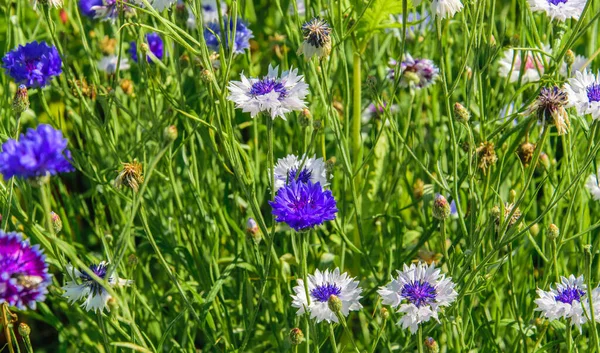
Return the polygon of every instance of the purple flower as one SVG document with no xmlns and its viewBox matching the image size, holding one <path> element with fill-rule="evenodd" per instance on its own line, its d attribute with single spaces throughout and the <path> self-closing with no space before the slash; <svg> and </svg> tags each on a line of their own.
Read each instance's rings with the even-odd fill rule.
<svg viewBox="0 0 600 353">
<path fill-rule="evenodd" d="M 414 87 L 418 89 L 427 87 L 433 83 L 439 75 L 439 70 L 431 60 L 419 58 L 415 59 L 408 54 L 407 53 L 405 59 L 400 64 L 400 73 L 401 77 L 400 84 L 403 87 Z M 395 80 L 395 68 L 398 64 L 398 62 L 392 59 L 389 63 L 391 68 L 388 75 L 390 79 Z"/>
<path fill-rule="evenodd" d="M 38 245 L 31 246 L 28 240 L 24 240 L 20 234 L 12 232 L 6 233 L 0 230 L 0 303 L 8 303 L 8 305 L 16 307 L 21 310 L 28 308 L 35 309 L 37 301 L 44 301 L 47 293 L 47 288 L 51 281 L 45 256 Z"/>
<path fill-rule="evenodd" d="M 80 0 L 79 2 L 79 6 L 81 13 L 87 17 L 91 18 L 95 18 L 96 14 L 96 10 L 92 8 L 96 6 L 102 6 L 104 1 L 100 0 Z"/>
<path fill-rule="evenodd" d="M 334 220 L 337 213 L 336 202 L 330 190 L 323 190 L 319 181 L 315 184 L 309 181 L 306 183 L 293 179 L 288 184 L 280 188 L 277 193 L 274 201 L 269 202 L 273 209 L 271 214 L 275 215 L 278 222 L 285 222 L 292 228 L 297 231 L 304 231 L 321 224 L 327 221 Z"/>
<path fill-rule="evenodd" d="M 7 179 L 16 176 L 22 178 L 35 178 L 65 172 L 69 172 L 74 170 L 71 164 L 71 155 L 67 148 L 67 139 L 64 138 L 61 131 L 53 129 L 50 125 L 42 124 L 35 129 L 28 129 L 27 133 L 22 135 L 18 141 L 10 139 L 2 145 L 2 152 L 0 152 L 0 173 Z"/>
<path fill-rule="evenodd" d="M 62 61 L 55 46 L 49 46 L 44 42 L 39 42 L 35 41 L 22 46 L 20 46 L 12 51 L 8 52 L 3 58 L 2 66 L 6 71 L 6 73 L 14 79 L 17 84 L 24 84 L 29 88 L 45 87 L 49 84 L 52 77 L 60 75 L 62 71 L 61 67 Z"/>
<path fill-rule="evenodd" d="M 229 31 L 226 30 L 225 35 L 222 35 L 220 25 L 218 21 L 208 22 L 204 30 L 204 37 L 208 47 L 215 51 L 219 51 L 220 40 L 226 42 L 226 48 L 229 48 L 230 39 L 226 36 L 234 31 L 234 21 L 226 16 L 224 16 L 223 21 L 225 25 L 229 22 Z M 235 53 L 242 53 L 247 49 L 249 49 L 250 45 L 249 41 L 253 36 L 252 31 L 248 28 L 246 23 L 237 17 L 235 25 L 235 40 L 233 49 Z"/>
<path fill-rule="evenodd" d="M 146 36 L 146 40 L 148 44 L 148 47 L 150 51 L 158 60 L 162 60 L 164 53 L 164 44 L 162 38 L 156 33 L 148 33 Z M 137 46 L 135 41 L 130 42 L 130 47 L 129 51 L 133 61 L 138 62 L 137 50 Z M 147 55 L 147 61 L 152 64 L 152 59 L 150 55 Z"/>
</svg>

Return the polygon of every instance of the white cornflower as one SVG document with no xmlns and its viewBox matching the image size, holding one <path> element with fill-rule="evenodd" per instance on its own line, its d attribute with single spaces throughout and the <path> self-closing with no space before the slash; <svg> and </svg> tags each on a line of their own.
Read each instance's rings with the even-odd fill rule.
<svg viewBox="0 0 600 353">
<path fill-rule="evenodd" d="M 439 322 L 438 313 L 441 307 L 448 306 L 456 299 L 457 293 L 454 289 L 455 284 L 451 280 L 451 278 L 447 278 L 432 264 L 429 266 L 421 262 L 416 265 L 412 263 L 410 267 L 405 264 L 402 271 L 397 271 L 398 276 L 385 286 L 380 288 L 378 292 L 382 298 L 383 305 L 389 305 L 395 308 L 399 307 L 397 313 L 405 313 L 396 324 L 404 329 L 409 328 L 412 334 L 417 332 L 419 323 L 428 322 L 432 317 Z"/>
<path fill-rule="evenodd" d="M 242 73 L 240 81 L 231 81 L 228 87 L 230 94 L 228 100 L 235 102 L 236 108 L 240 108 L 245 112 L 250 112 L 252 117 L 256 116 L 260 112 L 268 113 L 273 119 L 278 116 L 285 120 L 285 114 L 294 111 L 299 111 L 306 107 L 304 99 L 309 94 L 308 85 L 304 81 L 303 76 L 298 75 L 298 69 L 293 69 L 283 72 L 280 78 L 278 76 L 278 67 L 273 68 L 270 64 L 268 72 L 268 75 L 261 79 L 255 78 L 248 79 Z"/>
<path fill-rule="evenodd" d="M 600 119 L 600 70 L 596 76 L 588 70 L 581 72 L 576 72 L 574 77 L 569 79 L 565 86 L 568 96 L 569 103 L 567 107 L 576 107 L 577 113 L 580 115 L 591 114 L 593 119 Z"/>
<path fill-rule="evenodd" d="M 529 4 L 532 12 L 545 12 L 553 20 L 555 19 L 563 22 L 568 19 L 571 18 L 578 20 L 586 3 L 586 0 L 529 0 Z"/>
<path fill-rule="evenodd" d="M 594 200 L 599 201 L 600 201 L 600 186 L 598 180 L 598 175 L 600 175 L 600 168 L 597 173 L 598 174 L 591 174 L 588 178 L 587 182 L 586 183 L 586 188 L 588 189 Z"/>
<path fill-rule="evenodd" d="M 328 185 L 327 171 L 323 159 L 314 157 L 310 158 L 307 158 L 302 167 L 302 170 L 298 173 L 304 157 L 300 157 L 291 154 L 286 157 L 278 159 L 278 160 L 274 168 L 274 186 L 276 191 L 283 186 L 290 180 L 295 178 L 304 183 L 309 181 L 313 184 L 319 182 L 322 187 L 324 187 Z"/>
<path fill-rule="evenodd" d="M 115 73 L 117 69 L 118 59 L 119 59 L 117 55 L 110 55 L 102 58 L 98 63 L 98 68 L 102 71 L 107 72 L 105 73 L 111 74 Z M 128 59 L 124 57 L 121 57 L 119 68 L 120 71 L 128 70 L 130 67 Z"/>
<path fill-rule="evenodd" d="M 583 275 L 576 278 L 573 274 L 568 277 L 561 277 L 561 283 L 556 283 L 556 289 L 550 287 L 550 291 L 545 291 L 538 288 L 537 293 L 540 297 L 533 302 L 537 305 L 536 311 L 541 311 L 543 316 L 552 321 L 562 318 L 570 320 L 571 325 L 576 325 L 581 331 L 581 325 L 587 321 L 584 310 L 589 313 L 589 303 L 587 295 L 587 289 L 585 284 Z M 596 288 L 592 290 L 592 301 L 595 303 L 600 303 L 600 288 Z M 600 305 L 594 305 L 594 310 L 596 321 L 600 321 Z"/>
<path fill-rule="evenodd" d="M 521 73 L 521 68 L 523 60 L 525 60 L 524 69 L 521 82 L 525 83 L 538 81 L 544 72 L 544 64 L 538 52 L 534 54 L 530 52 L 525 53 L 525 59 L 523 59 L 523 52 L 510 49 L 504 52 L 504 56 L 499 63 L 499 73 L 500 77 L 508 77 L 510 82 L 517 82 Z M 545 46 L 543 51 L 547 51 L 550 47 Z"/>
<path fill-rule="evenodd" d="M 82 307 L 87 311 L 102 312 L 106 307 L 108 311 L 107 303 L 111 297 L 104 287 L 85 272 L 81 272 L 73 267 L 72 265 L 68 264 L 67 267 L 68 276 L 77 280 L 75 281 L 67 281 L 65 286 L 61 288 L 66 291 L 62 296 L 68 299 L 69 303 L 73 303 L 85 298 Z M 92 265 L 88 268 L 101 279 L 105 279 L 107 275 L 108 263 L 104 261 L 96 265 Z M 108 280 L 110 287 L 129 285 L 132 281 L 122 279 L 112 275 Z"/>
<path fill-rule="evenodd" d="M 159 12 L 163 11 L 164 9 L 169 8 L 177 1 L 175 0 L 153 0 L 151 3 L 152 7 Z"/>
<path fill-rule="evenodd" d="M 331 51 L 331 38 L 330 34 L 331 30 L 328 23 L 324 20 L 317 17 L 303 24 L 302 29 L 304 40 L 298 51 L 298 55 L 304 55 L 306 61 L 310 60 L 313 56 L 317 56 L 317 58 L 322 59 L 328 56 Z"/>
<path fill-rule="evenodd" d="M 202 0 L 202 18 L 205 23 L 216 21 L 221 17 L 225 15 L 227 10 L 225 1 L 223 0 L 220 2 L 221 6 L 219 11 L 216 0 Z"/>
<path fill-rule="evenodd" d="M 433 0 L 431 7 L 431 12 L 437 14 L 435 15 L 442 18 L 449 18 L 453 17 L 456 13 L 462 11 L 463 5 L 460 0 Z"/>
<path fill-rule="evenodd" d="M 45 5 L 46 5 L 50 8 L 59 8 L 63 7 L 63 0 L 33 0 L 32 3 L 34 10 L 37 10 L 38 6 L 38 4 Z"/>
<path fill-rule="evenodd" d="M 306 295 L 305 285 L 303 279 L 297 279 L 298 285 L 293 288 L 295 295 L 292 295 L 292 306 L 298 308 L 297 315 L 301 315 L 308 311 L 310 313 L 310 317 L 316 319 L 317 323 L 325 320 L 330 323 L 339 321 L 336 315 L 329 307 L 328 300 L 332 295 L 338 297 L 341 303 L 340 313 L 344 316 L 348 316 L 350 311 L 355 311 L 360 310 L 363 306 L 359 303 L 360 295 L 362 289 L 358 286 L 359 282 L 349 277 L 347 273 L 340 274 L 339 267 L 332 272 L 326 270 L 322 273 L 317 269 L 314 275 L 308 275 L 308 292 L 310 299 L 310 304 L 308 303 Z"/>
</svg>

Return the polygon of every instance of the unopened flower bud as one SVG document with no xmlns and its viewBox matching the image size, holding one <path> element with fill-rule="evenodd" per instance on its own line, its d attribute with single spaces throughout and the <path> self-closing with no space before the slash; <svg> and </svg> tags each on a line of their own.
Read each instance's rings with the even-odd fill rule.
<svg viewBox="0 0 600 353">
<path fill-rule="evenodd" d="M 128 256 L 128 260 L 127 262 L 129 267 L 133 268 L 137 265 L 139 261 L 138 258 L 135 254 L 131 254 Z"/>
<path fill-rule="evenodd" d="M 148 52 L 150 51 L 149 46 L 147 43 L 143 43 L 140 45 L 140 49 L 141 57 L 145 57 Z"/>
<path fill-rule="evenodd" d="M 121 89 L 123 90 L 126 95 L 130 96 L 133 94 L 134 90 L 134 85 L 132 81 L 128 79 L 123 79 L 120 84 Z"/>
<path fill-rule="evenodd" d="M 451 209 L 450 205 L 445 197 L 438 193 L 434 201 L 433 208 L 433 212 L 432 212 L 434 217 L 440 220 L 443 220 L 449 217 L 451 213 Z"/>
<path fill-rule="evenodd" d="M 23 322 L 22 321 L 19 325 L 18 330 L 19 334 L 24 337 L 28 337 L 30 335 L 31 331 L 30 327 L 25 323 Z"/>
<path fill-rule="evenodd" d="M 210 70 L 208 69 L 203 69 L 200 76 L 201 80 L 206 83 L 210 82 L 212 78 L 212 74 Z"/>
<path fill-rule="evenodd" d="M 20 84 L 17 89 L 12 103 L 13 111 L 17 114 L 21 113 L 28 109 L 30 104 L 28 96 L 28 91 L 26 85 Z"/>
<path fill-rule="evenodd" d="M 516 199 L 517 194 L 515 190 L 513 189 L 511 189 L 509 193 L 509 201 L 510 203 L 514 203 Z"/>
<path fill-rule="evenodd" d="M 529 230 L 531 235 L 535 237 L 539 234 L 540 229 L 539 224 L 535 223 L 537 224 L 532 225 Z"/>
<path fill-rule="evenodd" d="M 331 311 L 335 313 L 337 313 L 341 311 L 342 307 L 342 302 L 340 298 L 335 295 L 331 295 L 328 300 L 328 306 Z"/>
<path fill-rule="evenodd" d="M 249 217 L 246 223 L 246 233 L 255 243 L 257 245 L 261 242 L 262 238 L 262 236 L 259 228 L 256 222 L 253 218 Z"/>
<path fill-rule="evenodd" d="M 558 227 L 554 224 L 550 224 L 548 228 L 548 237 L 550 240 L 554 240 L 558 238 L 560 234 L 560 231 Z"/>
<path fill-rule="evenodd" d="M 518 155 L 520 159 L 524 166 L 527 166 L 531 162 L 536 146 L 533 144 L 529 142 L 525 142 L 519 146 L 518 153 Z"/>
<path fill-rule="evenodd" d="M 302 127 L 308 127 L 311 123 L 312 115 L 308 109 L 306 108 L 304 108 L 301 113 L 299 117 L 299 125 Z"/>
<path fill-rule="evenodd" d="M 466 124 L 469 120 L 470 118 L 470 114 L 468 110 L 461 104 L 457 102 L 456 102 L 454 106 L 454 109 L 455 117 L 458 122 Z"/>
<path fill-rule="evenodd" d="M 63 224 L 61 219 L 59 215 L 52 211 L 51 210 L 50 215 L 51 221 L 54 232 L 55 233 L 59 233 L 62 229 L 63 228 Z"/>
<path fill-rule="evenodd" d="M 314 120 L 312 124 L 313 125 L 313 129 L 316 130 L 320 130 L 322 127 L 322 121 L 320 120 Z"/>
<path fill-rule="evenodd" d="M 387 308 L 386 309 L 385 307 L 380 310 L 380 314 L 384 321 L 385 320 L 389 319 L 390 314 Z"/>
<path fill-rule="evenodd" d="M 424 189 L 425 185 L 422 179 L 416 179 L 413 185 L 413 197 L 417 200 L 421 199 L 423 197 L 424 193 Z"/>
<path fill-rule="evenodd" d="M 163 137 L 165 141 L 169 143 L 174 141 L 177 139 L 178 135 L 178 131 L 176 126 L 175 125 L 171 125 L 167 127 L 166 127 L 163 132 Z"/>
<path fill-rule="evenodd" d="M 290 330 L 289 337 L 292 345 L 297 345 L 301 344 L 304 339 L 304 336 L 302 330 L 299 328 L 294 328 Z"/>
<path fill-rule="evenodd" d="M 573 51 L 570 49 L 565 53 L 565 57 L 564 59 L 566 63 L 568 66 L 572 66 L 575 60 L 575 56 Z"/>
<path fill-rule="evenodd" d="M 427 337 L 424 342 L 425 350 L 428 353 L 439 353 L 440 350 L 438 345 L 436 341 L 431 337 Z"/>
</svg>

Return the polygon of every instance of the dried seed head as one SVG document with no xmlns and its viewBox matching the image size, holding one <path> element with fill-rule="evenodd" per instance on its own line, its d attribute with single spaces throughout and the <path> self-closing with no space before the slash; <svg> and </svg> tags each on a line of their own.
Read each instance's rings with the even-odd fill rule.
<svg viewBox="0 0 600 353">
<path fill-rule="evenodd" d="M 514 207 L 515 207 L 513 203 L 504 203 L 504 213 L 502 213 L 499 206 L 494 206 L 491 212 L 495 219 L 496 225 L 500 225 L 501 221 L 508 219 Z M 516 224 L 521 216 L 521 210 L 517 207 L 508 222 L 508 228 L 509 228 Z"/>
<path fill-rule="evenodd" d="M 519 146 L 518 153 L 518 155 L 520 159 L 524 166 L 528 166 L 532 159 L 536 147 L 533 143 L 525 142 Z"/>
<path fill-rule="evenodd" d="M 560 230 L 559 229 L 555 224 L 550 224 L 548 228 L 548 238 L 552 240 L 554 240 L 558 238 L 560 234 Z"/>
<path fill-rule="evenodd" d="M 541 89 L 538 97 L 525 112 L 525 114 L 536 114 L 540 122 L 548 124 L 553 124 L 556 126 L 559 135 L 566 134 L 570 125 L 570 122 L 565 107 L 568 103 L 568 96 L 565 90 L 556 86 L 551 87 L 544 87 Z"/>
<path fill-rule="evenodd" d="M 115 180 L 115 186 L 119 188 L 123 185 L 131 188 L 134 192 L 138 192 L 139 186 L 143 183 L 144 179 L 142 174 L 143 170 L 142 164 L 136 161 L 131 162 L 133 163 L 123 163 L 123 168 L 120 172 Z"/>
<path fill-rule="evenodd" d="M 104 36 L 103 39 L 101 39 L 99 43 L 99 47 L 101 51 L 104 55 L 113 55 L 115 52 L 117 44 L 117 40 L 113 38 L 109 38 L 108 36 Z"/>
<path fill-rule="evenodd" d="M 415 181 L 413 185 L 413 195 L 416 200 L 418 200 L 422 198 L 424 194 L 424 189 L 425 185 L 423 181 L 420 178 L 416 180 Z"/>
<path fill-rule="evenodd" d="M 485 174 L 488 168 L 495 164 L 497 157 L 494 148 L 494 143 L 487 141 L 480 144 L 480 145 L 476 150 L 479 159 L 478 166 Z"/>
<path fill-rule="evenodd" d="M 125 94 L 129 96 L 133 95 L 134 90 L 134 86 L 133 81 L 132 81 L 128 79 L 123 79 L 120 84 L 121 89 L 123 90 Z"/>
</svg>

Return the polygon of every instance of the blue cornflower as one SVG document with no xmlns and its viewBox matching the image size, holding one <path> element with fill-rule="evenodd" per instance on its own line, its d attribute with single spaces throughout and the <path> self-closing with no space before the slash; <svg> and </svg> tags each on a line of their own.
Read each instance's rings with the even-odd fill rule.
<svg viewBox="0 0 600 353">
<path fill-rule="evenodd" d="M 27 307 L 33 309 L 36 307 L 36 302 L 44 302 L 47 292 L 47 287 L 51 283 L 51 279 L 46 261 L 46 257 L 40 249 L 38 245 L 31 246 L 28 240 L 24 240 L 21 234 L 15 233 L 6 233 L 0 230 L 0 303 L 4 303 L 22 310 Z"/>
<path fill-rule="evenodd" d="M 87 17 L 91 18 L 95 18 L 96 14 L 96 12 L 94 8 L 96 6 L 100 6 L 104 5 L 102 0 L 80 0 L 79 3 L 79 7 L 82 14 Z"/>
<path fill-rule="evenodd" d="M 102 21 L 109 21 L 113 22 L 117 19 L 119 15 L 119 11 L 124 11 L 126 15 L 132 14 L 136 13 L 134 9 L 126 5 L 128 3 L 134 0 L 122 0 L 118 2 L 115 0 L 103 0 L 98 4 L 90 7 L 90 10 L 94 11 L 94 18 L 99 19 Z"/>
<path fill-rule="evenodd" d="M 146 35 L 146 40 L 148 44 L 149 51 L 159 60 L 162 60 L 164 53 L 164 44 L 162 39 L 158 34 L 153 32 Z M 138 62 L 137 50 L 137 46 L 135 41 L 130 42 L 130 47 L 129 51 L 133 61 Z M 150 55 L 147 55 L 147 61 L 152 64 L 152 59 Z"/>
<path fill-rule="evenodd" d="M 234 21 L 226 16 L 222 17 L 225 27 L 229 22 L 229 31 L 226 30 L 224 37 L 221 33 L 220 25 L 218 21 L 211 22 L 207 23 L 204 32 L 204 37 L 208 47 L 215 51 L 219 51 L 220 40 L 226 43 L 227 48 L 229 48 L 229 38 L 227 38 L 227 34 L 233 32 L 234 28 Z M 250 45 L 249 40 L 254 37 L 252 31 L 248 28 L 246 23 L 237 17 L 235 24 L 235 40 L 233 48 L 235 53 L 242 53 L 247 49 L 249 49 Z"/>
<path fill-rule="evenodd" d="M 24 84 L 29 88 L 45 87 L 49 84 L 52 77 L 60 75 L 62 71 L 61 67 L 62 61 L 56 47 L 47 45 L 45 42 L 39 42 L 35 41 L 21 46 L 7 53 L 3 58 L 2 66 L 11 77 L 19 84 Z"/>
<path fill-rule="evenodd" d="M 19 140 L 10 139 L 2 145 L 2 152 L 0 152 L 0 172 L 6 180 L 14 176 L 25 179 L 42 177 L 60 173 L 73 171 L 74 169 L 71 164 L 71 154 L 67 147 L 67 139 L 63 137 L 62 132 L 54 129 L 50 126 L 45 124 L 40 124 L 36 130 L 30 129 L 24 134 L 22 134 Z"/>
<path fill-rule="evenodd" d="M 275 215 L 278 222 L 285 222 L 292 228 L 297 231 L 304 231 L 321 224 L 327 221 L 334 220 L 337 213 L 336 202 L 330 190 L 324 190 L 319 182 L 314 184 L 309 181 L 305 183 L 299 180 L 293 179 L 286 185 L 279 189 L 274 200 L 269 202 L 273 209 L 271 214 Z"/>
</svg>

